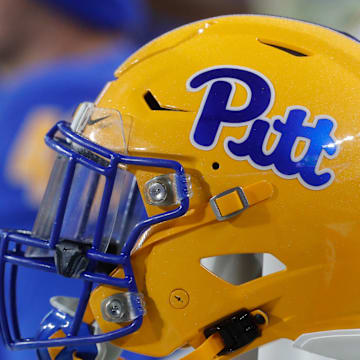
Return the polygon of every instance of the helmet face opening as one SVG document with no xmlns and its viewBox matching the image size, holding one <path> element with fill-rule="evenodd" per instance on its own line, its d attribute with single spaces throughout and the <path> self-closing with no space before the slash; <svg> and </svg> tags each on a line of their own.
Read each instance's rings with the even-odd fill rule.
<svg viewBox="0 0 360 360">
<path fill-rule="evenodd" d="M 59 122 L 46 136 L 46 143 L 59 154 L 54 166 L 32 233 L 13 231 L 1 231 L 0 290 L 0 309 L 2 333 L 5 341 L 9 347 L 17 349 L 62 346 L 110 341 L 135 331 L 140 327 L 145 310 L 142 301 L 141 294 L 137 295 L 137 287 L 130 260 L 130 254 L 141 233 L 154 224 L 181 216 L 187 211 L 189 204 L 187 184 L 183 168 L 180 163 L 171 160 L 135 157 L 126 155 L 125 134 L 121 116 L 114 110 L 97 109 L 94 105 L 87 104 L 78 110 L 71 127 L 66 122 Z M 5 283 L 5 264 L 10 264 L 11 272 L 15 274 L 18 266 L 25 266 L 83 280 L 83 288 L 66 337 L 42 340 L 35 338 L 21 339 L 16 312 L 16 275 L 12 276 L 10 284 Z M 119 294 L 125 292 L 131 318 L 127 317 L 126 325 L 118 330 L 103 334 L 93 334 L 83 335 L 79 331 L 93 285 L 104 284 L 119 287 Z M 135 177 L 131 172 L 126 169 L 128 165 L 171 169 L 174 174 L 179 207 L 151 217 L 147 216 Z M 118 152 L 114 152 L 96 144 L 88 139 L 96 139 L 98 127 L 111 129 L 111 134 L 120 135 Z M 114 278 L 106 271 L 101 270 L 104 263 L 113 268 L 122 266 L 124 278 Z M 7 307 L 5 299 L 9 292 L 13 299 Z M 87 139 L 78 133 L 87 133 Z M 7 284 L 10 288 L 8 293 Z"/>
<path fill-rule="evenodd" d="M 61 229 L 59 235 L 61 242 L 71 242 L 81 244 L 89 248 L 97 230 L 97 221 L 100 211 L 107 180 L 107 176 L 77 161 L 70 187 L 67 191 L 66 207 L 63 216 Z M 111 243 L 109 253 L 118 254 L 132 228 L 138 223 L 148 218 L 142 201 L 135 177 L 131 172 L 126 170 L 126 165 L 118 164 L 107 209 L 99 247 L 99 251 L 106 253 Z M 78 133 L 86 133 L 88 138 L 99 141 L 98 136 L 100 129 L 102 138 L 106 137 L 108 133 L 116 137 L 117 148 L 122 154 L 126 153 L 126 144 L 124 126 L 120 113 L 112 109 L 97 108 L 93 103 L 83 103 L 77 108 L 70 128 Z M 67 155 L 59 154 L 56 160 L 32 231 L 32 235 L 45 241 L 50 241 L 53 229 L 53 225 L 57 220 L 58 208 L 64 196 L 63 189 L 67 180 L 66 176 L 71 160 Z M 109 160 L 79 144 L 63 137 L 57 140 L 81 155 L 85 161 L 91 161 L 101 166 L 108 167 Z M 44 256 L 45 252 L 35 248 L 27 248 L 26 256 Z M 50 256 L 54 256 L 51 249 Z"/>
<path fill-rule="evenodd" d="M 96 230 L 96 222 L 101 205 L 101 201 L 105 186 L 106 178 L 98 173 L 91 170 L 84 165 L 78 164 L 76 167 L 67 202 L 60 234 L 60 239 L 84 244 L 90 246 Z M 118 167 L 114 182 L 114 187 L 109 204 L 99 249 L 105 253 L 112 244 L 110 252 L 114 254 L 119 253 L 123 244 L 134 226 L 147 218 L 147 216 L 137 184 L 136 179 L 132 173 Z M 33 236 L 49 242 L 51 236 L 52 226 L 55 220 L 64 182 L 69 159 L 60 155 L 55 162 L 49 182 L 32 231 Z M 36 256 L 29 248 L 27 255 Z"/>
</svg>

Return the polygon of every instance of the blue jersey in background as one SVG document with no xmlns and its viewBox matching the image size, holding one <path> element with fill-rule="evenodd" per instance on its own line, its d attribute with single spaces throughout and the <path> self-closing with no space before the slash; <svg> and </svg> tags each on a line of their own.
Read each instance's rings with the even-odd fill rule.
<svg viewBox="0 0 360 360">
<path fill-rule="evenodd" d="M 17 75 L 15 79 L 3 79 L 0 84 L 0 228 L 24 228 L 30 231 L 36 217 L 37 197 L 34 193 L 39 191 L 37 181 L 43 181 L 42 177 L 47 177 L 46 171 L 51 168 L 51 159 L 42 158 L 45 146 L 42 139 L 44 127 L 48 128 L 56 121 L 61 120 L 58 116 L 69 119 L 78 104 L 84 101 L 94 101 L 106 83 L 114 78 L 113 73 L 120 63 L 135 50 L 135 46 L 128 44 L 102 50 L 100 55 L 87 56 L 63 60 L 56 63 L 42 65 Z M 28 337 L 35 335 L 42 317 L 50 310 L 49 297 L 59 295 L 77 296 L 79 291 L 77 281 L 30 269 L 19 268 L 18 297 L 18 310 L 23 336 Z M 0 359 L 37 359 L 34 351 L 11 352 L 0 346 Z M 30 173 L 33 167 L 35 173 Z"/>
</svg>

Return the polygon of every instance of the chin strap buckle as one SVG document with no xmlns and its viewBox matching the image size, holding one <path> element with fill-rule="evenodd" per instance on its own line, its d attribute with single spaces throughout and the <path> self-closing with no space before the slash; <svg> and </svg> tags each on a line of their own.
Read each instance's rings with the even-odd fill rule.
<svg viewBox="0 0 360 360">
<path fill-rule="evenodd" d="M 249 344 L 257 338 L 261 336 L 261 327 L 268 325 L 268 317 L 262 310 L 255 310 L 251 312 L 246 310 L 242 310 L 219 321 L 207 328 L 204 332 L 206 339 L 203 343 L 192 352 L 183 358 L 182 360 L 207 360 L 233 352 Z"/>
<path fill-rule="evenodd" d="M 273 193 L 273 186 L 267 181 L 264 180 L 244 187 L 237 187 L 229 189 L 212 197 L 210 200 L 210 204 L 217 220 L 222 221 L 227 220 L 238 215 L 251 206 L 256 204 L 271 197 Z"/>
<path fill-rule="evenodd" d="M 204 333 L 205 337 L 209 338 L 212 334 L 218 333 L 221 337 L 225 347 L 216 355 L 220 356 L 234 351 L 250 343 L 262 334 L 259 325 L 262 325 L 266 323 L 266 315 L 263 313 L 251 313 L 245 310 L 242 310 L 226 318 L 219 321 L 205 330 Z"/>
</svg>

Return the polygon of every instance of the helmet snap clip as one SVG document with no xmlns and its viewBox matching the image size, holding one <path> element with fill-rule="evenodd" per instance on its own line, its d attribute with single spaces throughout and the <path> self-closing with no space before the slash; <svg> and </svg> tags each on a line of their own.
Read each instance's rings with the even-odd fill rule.
<svg viewBox="0 0 360 360">
<path fill-rule="evenodd" d="M 204 331 L 205 338 L 207 338 L 216 333 L 220 335 L 226 347 L 217 354 L 220 356 L 234 351 L 250 343 L 262 334 L 259 325 L 259 319 L 246 310 L 242 310 L 223 319 L 212 325 Z"/>
<path fill-rule="evenodd" d="M 102 301 L 101 308 L 103 318 L 107 321 L 119 323 L 127 322 L 135 320 L 137 318 L 146 314 L 144 298 L 141 293 L 127 292 L 122 293 L 118 293 L 106 298 Z"/>
<path fill-rule="evenodd" d="M 179 204 L 181 201 L 181 197 L 178 192 L 177 185 L 177 175 L 173 173 L 156 176 L 145 183 L 145 197 L 148 204 L 158 206 L 170 206 Z M 190 176 L 186 174 L 186 184 L 189 198 L 192 194 Z"/>
</svg>

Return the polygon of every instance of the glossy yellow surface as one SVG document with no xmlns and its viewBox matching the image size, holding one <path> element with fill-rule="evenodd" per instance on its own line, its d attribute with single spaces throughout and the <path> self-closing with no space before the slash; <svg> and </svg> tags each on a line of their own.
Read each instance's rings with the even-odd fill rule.
<svg viewBox="0 0 360 360">
<path fill-rule="evenodd" d="M 327 28 L 288 19 L 257 16 L 230 16 L 193 23 L 160 37 L 134 54 L 116 72 L 117 79 L 108 85 L 98 101 L 98 107 L 117 109 L 125 116 L 133 119 L 128 141 L 128 154 L 174 159 L 182 163 L 191 178 L 193 192 L 188 213 L 181 218 L 154 226 L 141 237 L 143 245 L 132 254 L 132 262 L 139 289 L 145 296 L 147 312 L 140 330 L 113 343 L 128 350 L 154 356 L 163 356 L 186 344 L 198 346 L 205 340 L 202 334 L 204 327 L 227 315 L 242 309 L 262 309 L 269 317 L 269 325 L 263 329 L 261 337 L 232 356 L 279 338 L 295 339 L 303 333 L 333 329 L 358 328 L 360 323 L 360 288 L 357 283 L 359 278 L 360 228 L 360 45 L 353 40 Z M 321 168 L 331 168 L 335 175 L 334 183 L 322 190 L 309 190 L 296 179 L 283 179 L 270 170 L 258 170 L 246 161 L 234 160 L 226 154 L 222 145 L 227 136 L 241 137 L 246 128 L 223 127 L 217 147 L 209 151 L 197 149 L 191 144 L 189 136 L 205 90 L 188 92 L 185 83 L 195 73 L 206 68 L 221 65 L 233 65 L 251 68 L 265 75 L 274 86 L 275 100 L 268 116 L 284 115 L 286 108 L 293 105 L 306 106 L 310 111 L 310 121 L 325 113 L 337 121 L 335 134 L 341 149 L 335 159 L 322 159 Z M 237 286 L 221 280 L 200 265 L 200 258 L 233 253 L 271 253 L 286 265 L 286 270 Z M 260 202 L 228 221 L 217 222 L 208 202 L 211 197 L 233 187 L 251 185 L 263 180 L 273 185 L 274 193 L 270 199 Z M 117 329 L 120 325 L 104 321 L 100 309 L 101 300 L 120 290 L 111 287 L 99 286 L 90 297 L 92 312 L 104 332 Z M 167 171 L 161 168 L 129 168 L 136 176 L 141 192 L 146 181 Z M 169 301 L 170 294 L 177 289 L 184 289 L 189 296 L 189 304 L 184 308 L 174 308 Z M 184 111 L 151 111 L 142 97 L 149 89 L 163 107 Z M 247 92 L 239 84 L 231 105 L 240 106 L 245 102 Z M 308 56 L 295 56 L 263 43 L 273 44 L 299 51 Z M 148 214 L 153 215 L 167 210 L 147 205 Z M 211 168 L 214 161 L 220 164 L 218 171 Z M 119 268 L 113 276 L 122 276 Z M 270 136 L 267 148 L 274 140 Z"/>
</svg>

